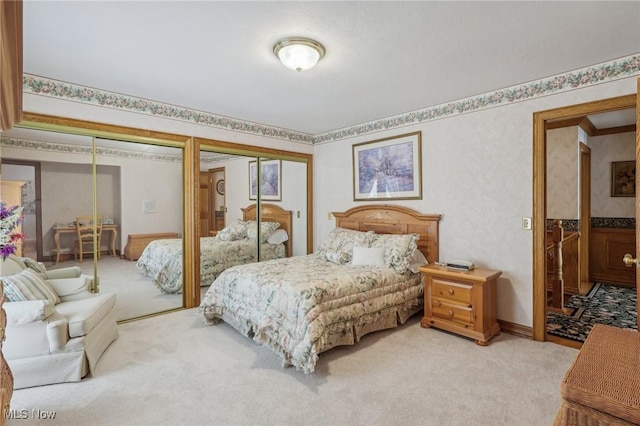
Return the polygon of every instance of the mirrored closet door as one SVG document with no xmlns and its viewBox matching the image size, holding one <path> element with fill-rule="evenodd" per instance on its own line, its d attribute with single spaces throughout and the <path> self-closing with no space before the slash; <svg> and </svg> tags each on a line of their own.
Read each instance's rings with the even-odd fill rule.
<svg viewBox="0 0 640 426">
<path fill-rule="evenodd" d="M 29 236 L 23 255 L 40 260 L 50 270 L 78 265 L 84 274 L 94 276 L 94 292 L 115 292 L 117 320 L 122 321 L 183 307 L 182 293 L 166 294 L 155 282 L 152 272 L 138 265 L 137 259 L 153 238 L 143 238 L 158 234 L 175 236 L 178 246 L 182 247 L 183 221 L 183 149 L 175 146 L 162 146 L 162 140 L 152 144 L 123 140 L 127 135 L 116 138 L 97 137 L 82 129 L 72 129 L 68 132 L 57 130 L 17 127 L 1 134 L 3 179 L 23 179 L 22 201 L 25 208 L 25 231 Z M 80 244 L 77 227 L 89 224 L 89 241 Z M 131 236 L 143 236 L 135 240 L 136 247 L 131 247 L 127 257 L 127 242 Z M 182 264 L 181 249 L 175 262 Z"/>
</svg>

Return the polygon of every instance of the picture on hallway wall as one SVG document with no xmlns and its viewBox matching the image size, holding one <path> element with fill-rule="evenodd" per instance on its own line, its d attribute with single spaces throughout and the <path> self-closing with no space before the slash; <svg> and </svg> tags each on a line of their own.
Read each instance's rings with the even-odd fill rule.
<svg viewBox="0 0 640 426">
<path fill-rule="evenodd" d="M 621 162 L 612 162 L 611 167 L 611 197 L 635 197 L 636 161 L 623 161 Z"/>
<path fill-rule="evenodd" d="M 422 199 L 421 180 L 421 132 L 415 132 L 353 145 L 353 183 L 354 201 Z"/>
</svg>

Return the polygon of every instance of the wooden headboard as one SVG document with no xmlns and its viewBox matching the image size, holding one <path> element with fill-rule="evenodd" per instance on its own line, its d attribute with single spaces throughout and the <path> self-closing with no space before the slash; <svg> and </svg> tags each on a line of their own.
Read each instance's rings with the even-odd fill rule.
<svg viewBox="0 0 640 426">
<path fill-rule="evenodd" d="M 292 212 L 289 210 L 285 210 L 276 205 L 263 203 L 261 205 L 261 222 L 279 222 L 280 226 L 279 229 L 284 229 L 287 233 L 289 237 L 285 244 L 287 258 L 292 255 Z M 253 204 L 245 208 L 242 208 L 244 221 L 257 220 L 257 215 L 256 204 Z"/>
<path fill-rule="evenodd" d="M 439 262 L 439 221 L 443 215 L 429 214 L 422 214 L 408 208 L 394 205 L 364 205 L 350 209 L 345 212 L 333 212 L 337 227 L 361 231 L 372 231 L 382 234 L 409 234 L 414 233 L 419 235 L 418 248 L 425 256 L 430 263 Z"/>
</svg>

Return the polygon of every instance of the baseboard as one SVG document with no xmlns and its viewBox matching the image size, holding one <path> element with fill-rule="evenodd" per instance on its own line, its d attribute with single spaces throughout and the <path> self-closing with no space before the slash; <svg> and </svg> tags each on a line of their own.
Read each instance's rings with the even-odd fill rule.
<svg viewBox="0 0 640 426">
<path fill-rule="evenodd" d="M 533 339 L 533 328 L 525 326 L 515 323 L 498 319 L 498 322 L 502 331 L 511 334 L 521 337 L 527 338 L 529 339 Z"/>
</svg>

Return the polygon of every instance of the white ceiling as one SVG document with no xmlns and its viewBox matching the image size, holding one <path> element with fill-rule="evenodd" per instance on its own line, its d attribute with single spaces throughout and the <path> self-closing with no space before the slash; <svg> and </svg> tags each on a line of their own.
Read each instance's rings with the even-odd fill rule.
<svg viewBox="0 0 640 426">
<path fill-rule="evenodd" d="M 640 2 L 443 2 L 427 1 L 405 2 L 323 2 L 51 1 L 24 0 L 24 73 L 73 83 L 314 135 L 448 102 L 608 61 L 640 52 Z M 272 53 L 273 43 L 285 36 L 311 37 L 324 44 L 328 52 L 315 69 L 299 73 L 284 68 Z"/>
</svg>

